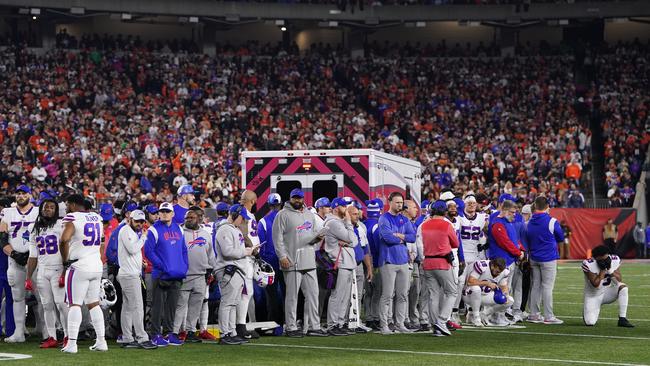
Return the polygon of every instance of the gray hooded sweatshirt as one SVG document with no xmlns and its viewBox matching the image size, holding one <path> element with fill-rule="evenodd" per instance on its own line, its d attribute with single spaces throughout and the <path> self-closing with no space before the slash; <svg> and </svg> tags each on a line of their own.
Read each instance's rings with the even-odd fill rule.
<svg viewBox="0 0 650 366">
<path fill-rule="evenodd" d="M 325 218 L 324 226 L 326 230 L 324 238 L 325 244 L 325 250 L 333 261 L 339 260 L 338 268 L 345 269 L 355 269 L 357 266 L 353 247 L 359 243 L 353 226 L 350 222 L 335 215 L 331 214 Z"/>
<path fill-rule="evenodd" d="M 272 235 L 276 253 L 279 259 L 287 257 L 291 263 L 291 267 L 282 271 L 311 270 L 316 268 L 315 257 L 315 253 L 312 246 L 319 241 L 318 238 L 319 233 L 316 231 L 314 214 L 307 209 L 297 210 L 292 207 L 289 202 L 286 202 L 283 209 L 278 213 L 274 221 Z"/>
<path fill-rule="evenodd" d="M 220 270 L 229 265 L 234 265 L 243 271 L 246 269 L 247 260 L 245 254 L 245 240 L 242 232 L 231 223 L 226 220 L 219 223 L 215 236 L 216 262 L 215 270 Z"/>
<path fill-rule="evenodd" d="M 190 229 L 184 226 L 183 227 L 183 232 L 188 252 L 188 260 L 189 266 L 187 276 L 198 275 L 205 275 L 207 269 L 216 268 L 216 259 L 213 250 L 213 245 L 211 235 L 204 228 L 200 227 L 196 230 Z"/>
</svg>

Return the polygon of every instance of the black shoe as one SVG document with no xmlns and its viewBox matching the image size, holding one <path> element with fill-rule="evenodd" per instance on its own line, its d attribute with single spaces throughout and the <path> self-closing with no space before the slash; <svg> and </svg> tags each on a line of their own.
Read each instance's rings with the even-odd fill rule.
<svg viewBox="0 0 650 366">
<path fill-rule="evenodd" d="M 390 323 L 388 326 L 391 331 L 395 331 L 396 328 L 394 323 Z"/>
<path fill-rule="evenodd" d="M 285 331 L 285 335 L 288 337 L 295 338 L 303 338 L 304 336 L 304 335 L 301 329 L 298 329 L 290 331 Z"/>
<path fill-rule="evenodd" d="M 431 330 L 430 326 L 427 324 L 421 324 L 419 330 L 421 332 L 427 332 Z"/>
<path fill-rule="evenodd" d="M 226 337 L 221 337 L 219 344 L 224 345 L 239 345 L 243 344 L 240 340 L 235 337 L 229 336 L 224 336 Z"/>
<path fill-rule="evenodd" d="M 347 336 L 348 334 L 347 332 L 343 330 L 339 327 L 338 326 L 334 326 L 328 330 L 328 334 L 332 336 Z"/>
<path fill-rule="evenodd" d="M 372 322 L 367 322 L 369 323 L 365 324 L 373 330 L 376 331 L 380 330 L 380 326 L 378 321 L 370 321 Z"/>
<path fill-rule="evenodd" d="M 250 342 L 246 339 L 239 336 L 234 336 L 233 338 L 237 341 L 241 343 L 239 344 L 245 344 Z"/>
<path fill-rule="evenodd" d="M 250 336 L 247 338 L 247 333 L 245 324 L 237 324 L 236 327 L 236 335 L 239 337 L 244 339 L 250 339 Z"/>
<path fill-rule="evenodd" d="M 351 330 L 347 324 L 340 328 L 340 329 L 345 332 L 349 335 L 355 335 L 357 333 L 356 330 L 352 329 Z"/>
<path fill-rule="evenodd" d="M 307 336 L 314 337 L 328 337 L 329 335 L 329 334 L 321 329 L 317 329 L 319 330 L 309 330 L 306 334 Z"/>
<path fill-rule="evenodd" d="M 247 334 L 250 335 L 251 338 L 249 339 L 259 339 L 260 337 L 260 335 L 254 330 L 250 331 L 246 331 Z"/>
<path fill-rule="evenodd" d="M 368 330 L 365 329 L 361 327 L 358 327 L 354 329 L 354 330 L 356 334 L 363 334 L 368 333 Z"/>
<path fill-rule="evenodd" d="M 625 317 L 619 317 L 618 324 L 619 327 L 634 328 L 634 325 L 629 322 Z"/>
<path fill-rule="evenodd" d="M 120 347 L 123 348 L 132 348 L 130 349 L 136 348 L 140 348 L 139 344 L 135 341 L 127 343 L 122 343 Z"/>
<path fill-rule="evenodd" d="M 139 348 L 147 350 L 157 349 L 158 347 L 158 346 L 150 341 L 146 341 L 144 342 L 138 343 L 139 347 Z"/>
<path fill-rule="evenodd" d="M 196 332 L 190 332 L 192 331 L 188 332 L 187 331 L 187 335 L 184 341 L 186 342 L 184 343 L 202 343 L 202 341 L 196 334 Z"/>
</svg>

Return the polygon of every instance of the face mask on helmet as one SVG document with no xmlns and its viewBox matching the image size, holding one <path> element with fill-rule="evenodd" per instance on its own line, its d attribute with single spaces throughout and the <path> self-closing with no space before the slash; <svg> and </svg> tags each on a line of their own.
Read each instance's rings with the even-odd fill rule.
<svg viewBox="0 0 650 366">
<path fill-rule="evenodd" d="M 259 286 L 263 288 L 274 283 L 275 272 L 271 265 L 264 261 L 260 259 L 260 260 L 256 261 L 255 266 L 254 279 Z"/>
<path fill-rule="evenodd" d="M 117 301 L 117 297 L 116 290 L 114 286 L 111 281 L 107 279 L 103 279 L 101 284 L 100 291 L 100 305 L 103 309 L 107 309 L 113 306 Z"/>
</svg>

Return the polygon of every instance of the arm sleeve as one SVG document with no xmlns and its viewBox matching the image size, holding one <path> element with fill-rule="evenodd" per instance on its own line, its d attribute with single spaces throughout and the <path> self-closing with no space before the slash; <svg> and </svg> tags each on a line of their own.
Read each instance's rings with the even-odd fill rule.
<svg viewBox="0 0 650 366">
<path fill-rule="evenodd" d="M 517 257 L 521 255 L 520 244 L 516 244 L 512 242 L 508 236 L 507 231 L 505 227 L 502 223 L 496 222 L 492 227 L 492 234 L 498 246 L 505 250 L 512 255 Z"/>
<path fill-rule="evenodd" d="M 398 245 L 402 243 L 401 239 L 400 239 L 394 235 L 394 231 L 388 219 L 385 218 L 385 216 L 381 216 L 378 222 L 378 226 L 379 234 L 380 239 L 389 246 Z"/>
<path fill-rule="evenodd" d="M 257 228 L 258 236 L 261 245 L 264 245 L 267 240 L 266 225 L 266 221 L 263 217 L 258 223 L 258 230 Z"/>
<path fill-rule="evenodd" d="M 164 271 L 164 266 L 163 262 L 156 252 L 155 249 L 157 245 L 157 240 L 155 235 L 153 232 L 154 228 L 150 228 L 147 233 L 147 237 L 145 243 L 145 255 L 154 266 L 154 267 Z"/>
<path fill-rule="evenodd" d="M 338 222 L 332 221 L 328 226 L 328 235 L 330 235 L 337 239 L 337 240 L 345 242 L 348 246 L 353 247 L 358 244 L 358 239 L 355 233 L 352 225 L 345 222 Z"/>
<path fill-rule="evenodd" d="M 29 258 L 37 258 L 38 256 L 38 251 L 39 253 L 37 246 L 35 242 L 35 236 L 33 235 L 32 234 L 30 238 L 29 249 Z"/>
<path fill-rule="evenodd" d="M 565 238 L 564 232 L 559 222 L 556 221 L 554 225 L 554 231 L 555 241 L 558 242 L 562 242 L 566 239 Z"/>
<path fill-rule="evenodd" d="M 414 243 L 416 239 L 416 234 L 414 225 L 409 221 L 407 221 L 405 228 L 405 241 L 409 243 Z"/>
<path fill-rule="evenodd" d="M 274 245 L 277 256 L 280 259 L 288 256 L 286 247 L 283 236 L 285 228 L 284 215 L 280 212 L 276 217 L 273 224 L 273 228 L 272 232 Z"/>
<path fill-rule="evenodd" d="M 208 262 L 209 266 L 213 269 L 215 269 L 217 264 L 216 262 L 216 258 L 212 236 L 210 236 L 209 240 L 208 238 L 209 244 L 207 250 Z"/>
<path fill-rule="evenodd" d="M 189 262 L 187 245 L 186 245 L 183 233 L 181 230 L 182 245 L 181 243 L 182 255 L 182 260 L 185 270 L 185 272 L 187 272 L 189 268 Z"/>
<path fill-rule="evenodd" d="M 118 246 L 123 246 L 129 254 L 134 254 L 138 252 L 141 248 L 140 241 L 131 242 L 128 240 L 127 233 L 126 235 L 127 230 L 120 230 L 119 234 L 118 235 Z"/>
</svg>

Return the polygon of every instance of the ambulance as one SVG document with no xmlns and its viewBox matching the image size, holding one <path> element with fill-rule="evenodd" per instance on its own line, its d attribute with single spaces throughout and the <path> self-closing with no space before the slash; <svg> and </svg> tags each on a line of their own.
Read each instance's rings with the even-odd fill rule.
<svg viewBox="0 0 650 366">
<path fill-rule="evenodd" d="M 386 202 L 389 195 L 395 191 L 402 192 L 407 199 L 412 199 L 419 205 L 421 201 L 422 168 L 420 162 L 371 149 L 337 150 L 256 151 L 244 151 L 241 156 L 242 176 L 242 188 L 254 191 L 257 195 L 256 216 L 261 217 L 268 212 L 267 197 L 272 193 L 279 193 L 283 202 L 288 201 L 291 190 L 299 187 L 305 194 L 305 205 L 310 206 L 319 198 L 349 197 L 360 202 L 365 208 L 365 200 L 379 198 Z"/>
</svg>

